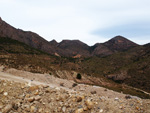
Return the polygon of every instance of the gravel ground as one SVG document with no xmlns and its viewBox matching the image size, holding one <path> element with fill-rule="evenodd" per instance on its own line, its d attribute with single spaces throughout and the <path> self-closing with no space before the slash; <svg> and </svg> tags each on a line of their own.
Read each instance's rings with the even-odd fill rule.
<svg viewBox="0 0 150 113">
<path fill-rule="evenodd" d="M 122 99 L 115 97 L 117 98 L 110 98 L 103 96 L 99 96 L 95 94 L 89 94 L 73 91 L 68 91 L 64 89 L 57 87 L 52 88 L 46 85 L 32 85 L 25 83 L 14 82 L 5 80 L 0 80 L 0 112 L 3 113 L 31 113 L 29 112 L 38 113 L 149 113 L 150 111 L 150 100 L 135 99 L 129 98 L 131 99 Z"/>
<path fill-rule="evenodd" d="M 5 72 L 1 67 L 0 72 L 0 113 L 32 113 L 30 112 L 37 113 L 150 113 L 150 100 L 148 99 L 140 99 L 140 98 L 115 92 L 101 87 L 96 86 L 92 86 L 81 84 L 77 84 L 72 81 L 56 78 L 55 77 L 44 74 L 36 74 L 28 72 L 11 69 L 10 69 Z"/>
</svg>

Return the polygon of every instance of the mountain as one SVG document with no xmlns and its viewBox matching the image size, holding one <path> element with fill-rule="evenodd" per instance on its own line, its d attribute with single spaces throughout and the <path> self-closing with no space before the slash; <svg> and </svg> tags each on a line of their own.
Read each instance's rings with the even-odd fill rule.
<svg viewBox="0 0 150 113">
<path fill-rule="evenodd" d="M 92 56 L 107 56 L 113 54 L 113 52 L 107 47 L 103 44 L 102 43 L 98 43 L 96 44 L 90 48 L 93 49 L 92 54 Z"/>
<path fill-rule="evenodd" d="M 17 29 L 8 24 L 0 18 L 0 37 L 6 37 L 14 39 L 24 43 L 34 48 L 39 49 L 46 52 L 51 54 L 55 53 L 55 48 L 51 45 L 50 45 L 48 41 L 47 41 L 43 38 L 37 34 L 29 31 L 24 31 L 20 29 Z"/>
<path fill-rule="evenodd" d="M 58 43 L 57 41 L 53 39 L 53 40 L 49 42 L 51 46 L 52 45 L 56 47 Z"/>
<path fill-rule="evenodd" d="M 150 92 L 150 75 L 149 77 L 150 69 L 150 43 L 142 46 L 138 45 L 131 41 L 121 36 L 117 36 L 104 43 L 98 43 L 92 46 L 88 46 L 88 45 L 78 40 L 64 40 L 59 43 L 57 41 L 53 40 L 49 42 L 44 39 L 38 35 L 32 32 L 26 32 L 15 28 L 0 19 L 0 64 L 5 66 L 27 71 L 45 73 L 52 73 L 56 76 L 62 78 L 66 78 L 71 79 L 72 75 L 76 79 L 76 75 L 71 74 L 75 72 L 81 74 L 83 79 L 76 82 L 82 83 L 86 83 L 96 85 L 101 85 L 120 92 L 136 95 L 140 95 L 140 97 L 145 97 L 143 93 L 140 90 L 136 91 L 131 88 L 130 90 L 123 86 L 125 85 L 134 87 Z M 53 54 L 55 55 L 49 55 L 46 53 Z M 66 57 L 59 57 L 61 56 L 68 56 Z M 47 52 L 45 53 L 41 51 Z"/>
<path fill-rule="evenodd" d="M 116 52 L 111 55 L 109 55 L 106 57 L 92 57 L 87 59 L 81 60 L 83 61 L 79 64 L 80 66 L 80 68 L 79 68 L 81 72 L 85 72 L 89 74 L 97 77 L 104 76 L 107 78 L 119 83 L 123 83 L 133 87 L 139 88 L 146 91 L 150 92 L 150 65 L 150 44 L 148 44 L 141 46 L 137 46 L 133 48 L 126 50 L 127 51 Z"/>
<path fill-rule="evenodd" d="M 131 41 L 121 36 L 117 36 L 104 43 L 98 43 L 91 47 L 84 43 L 78 40 L 64 40 L 59 43 L 57 41 L 53 40 L 49 42 L 37 34 L 29 31 L 24 31 L 20 29 L 17 29 L 8 24 L 0 18 L 0 37 L 6 37 L 14 39 L 24 43 L 34 48 L 39 49 L 50 54 L 56 55 L 57 54 L 59 56 L 74 57 L 79 56 L 77 57 L 82 57 L 101 56 L 107 56 L 112 54 L 116 52 L 124 51 L 135 47 L 138 46 L 138 45 Z"/>
<path fill-rule="evenodd" d="M 65 56 L 73 56 L 77 55 L 86 56 L 90 56 L 89 50 L 90 48 L 88 45 L 78 40 L 64 40 L 60 42 L 57 47 L 63 49 L 65 51 L 67 51 L 67 55 Z"/>
<path fill-rule="evenodd" d="M 95 56 L 107 56 L 117 52 L 122 52 L 135 47 L 138 46 L 139 46 L 139 45 L 129 40 L 124 37 L 120 36 L 117 36 L 113 38 L 104 43 L 98 43 L 91 47 L 92 51 L 92 55 Z"/>
<path fill-rule="evenodd" d="M 129 40 L 124 37 L 120 36 L 117 36 L 104 43 L 102 44 L 107 47 L 112 51 L 115 52 L 128 50 L 128 49 L 138 46 L 137 44 Z"/>
<path fill-rule="evenodd" d="M 4 37 L 0 37 L 0 53 L 3 54 L 9 54 L 7 53 L 12 54 L 34 54 L 41 55 L 45 55 L 48 53 L 45 53 L 37 49 L 33 48 L 29 46 L 24 43 L 20 42 L 16 40 L 14 40 L 10 38 Z"/>
</svg>

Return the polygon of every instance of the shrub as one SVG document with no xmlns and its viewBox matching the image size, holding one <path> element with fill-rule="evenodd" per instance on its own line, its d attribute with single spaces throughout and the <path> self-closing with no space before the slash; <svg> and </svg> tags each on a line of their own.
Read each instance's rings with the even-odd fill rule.
<svg viewBox="0 0 150 113">
<path fill-rule="evenodd" d="M 76 87 L 78 84 L 77 83 L 73 83 L 72 86 L 72 87 Z"/>
<path fill-rule="evenodd" d="M 82 79 L 82 77 L 80 73 L 78 73 L 76 78 L 78 79 Z"/>
</svg>

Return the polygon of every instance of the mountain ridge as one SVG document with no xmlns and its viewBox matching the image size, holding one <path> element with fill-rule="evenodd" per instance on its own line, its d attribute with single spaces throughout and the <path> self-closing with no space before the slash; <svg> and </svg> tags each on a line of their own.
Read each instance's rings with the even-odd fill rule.
<svg viewBox="0 0 150 113">
<path fill-rule="evenodd" d="M 6 37 L 14 39 L 24 43 L 34 48 L 39 49 L 50 54 L 54 54 L 53 55 L 57 54 L 61 56 L 72 57 L 78 55 L 82 57 L 101 56 L 107 56 L 112 54 L 116 52 L 128 50 L 129 49 L 137 46 L 139 45 L 131 41 L 126 38 L 121 36 L 117 36 L 103 43 L 98 43 L 92 46 L 89 46 L 83 42 L 79 40 L 62 40 L 59 44 L 56 40 L 48 41 L 44 39 L 44 38 L 33 32 L 29 31 L 24 31 L 20 29 L 16 29 L 16 28 L 8 24 L 0 18 L 0 36 L 2 37 Z"/>
</svg>

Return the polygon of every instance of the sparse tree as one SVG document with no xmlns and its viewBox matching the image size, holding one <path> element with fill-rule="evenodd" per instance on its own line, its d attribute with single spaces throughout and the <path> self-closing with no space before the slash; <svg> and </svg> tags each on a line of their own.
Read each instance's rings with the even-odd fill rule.
<svg viewBox="0 0 150 113">
<path fill-rule="evenodd" d="M 78 79 L 82 79 L 82 77 L 80 73 L 78 73 L 76 78 Z"/>
</svg>

